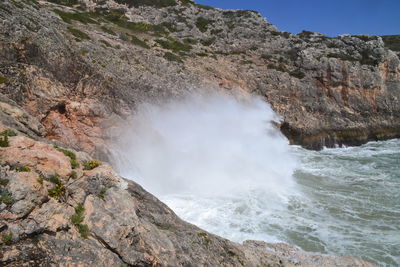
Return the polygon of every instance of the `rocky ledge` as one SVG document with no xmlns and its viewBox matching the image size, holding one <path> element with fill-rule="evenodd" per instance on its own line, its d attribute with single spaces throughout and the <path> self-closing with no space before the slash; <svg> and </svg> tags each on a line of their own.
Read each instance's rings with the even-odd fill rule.
<svg viewBox="0 0 400 267">
<path fill-rule="evenodd" d="M 273 244 L 257 241 L 246 241 L 242 244 L 235 243 L 207 232 L 178 218 L 167 206 L 134 182 L 123 178 L 116 174 L 107 163 L 92 160 L 88 154 L 58 147 L 52 144 L 36 141 L 12 130 L 0 126 L 1 137 L 0 142 L 0 264 L 8 266 L 373 266 L 372 264 L 350 257 L 335 257 L 305 252 L 285 244 Z"/>
</svg>

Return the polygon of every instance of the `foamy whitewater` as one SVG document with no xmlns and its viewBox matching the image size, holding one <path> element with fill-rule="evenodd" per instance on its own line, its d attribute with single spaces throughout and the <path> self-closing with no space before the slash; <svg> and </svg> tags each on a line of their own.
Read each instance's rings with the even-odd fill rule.
<svg viewBox="0 0 400 267">
<path fill-rule="evenodd" d="M 166 203 L 182 218 L 208 231 L 239 242 L 249 239 L 263 240 L 269 242 L 283 242 L 300 247 L 304 250 L 339 255 L 355 256 L 385 266 L 399 266 L 400 259 L 400 140 L 370 143 L 360 147 L 328 149 L 319 152 L 306 150 L 289 144 L 285 137 L 270 123 L 280 119 L 263 100 L 251 97 L 239 101 L 230 96 L 216 94 L 206 96 L 194 95 L 164 105 L 141 105 L 114 146 L 114 164 L 122 176 L 132 179 Z"/>
</svg>

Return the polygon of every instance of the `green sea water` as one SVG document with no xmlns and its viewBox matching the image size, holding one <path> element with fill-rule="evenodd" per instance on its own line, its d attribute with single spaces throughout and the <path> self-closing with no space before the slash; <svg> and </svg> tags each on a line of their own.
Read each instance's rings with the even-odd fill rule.
<svg viewBox="0 0 400 267">
<path fill-rule="evenodd" d="M 400 266 L 400 140 L 389 140 L 391 141 L 372 142 L 359 147 L 325 149 L 321 151 L 311 151 L 296 147 L 291 147 L 290 152 L 300 161 L 292 176 L 296 185 L 284 198 L 271 199 L 271 195 L 255 189 L 246 193 L 230 196 L 202 198 L 192 195 L 169 195 L 163 199 L 182 217 L 210 231 L 239 242 L 249 239 L 254 239 L 272 242 L 284 242 L 301 248 L 308 251 L 334 255 L 353 256 L 384 266 Z"/>
</svg>

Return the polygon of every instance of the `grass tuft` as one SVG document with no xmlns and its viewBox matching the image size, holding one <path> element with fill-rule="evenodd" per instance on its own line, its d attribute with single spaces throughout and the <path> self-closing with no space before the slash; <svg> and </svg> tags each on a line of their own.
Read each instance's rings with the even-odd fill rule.
<svg viewBox="0 0 400 267">
<path fill-rule="evenodd" d="M 6 77 L 0 75 L 0 84 L 4 84 L 9 83 L 9 79 Z"/>
<path fill-rule="evenodd" d="M 80 234 L 82 238 L 86 239 L 88 236 L 89 232 L 89 228 L 86 224 L 82 224 L 82 223 L 84 220 L 84 214 L 85 210 L 82 204 L 80 202 L 75 208 L 75 214 L 73 214 L 70 218 L 71 222 L 76 228 Z"/>
<path fill-rule="evenodd" d="M 0 203 L 3 203 L 7 205 L 8 206 L 12 205 L 14 201 L 14 199 L 12 197 L 11 193 L 6 189 L 0 188 Z"/>
<path fill-rule="evenodd" d="M 100 198 L 103 199 L 104 199 L 106 193 L 108 189 L 106 188 L 102 188 L 100 191 L 100 193 L 96 195 Z"/>
<path fill-rule="evenodd" d="M 69 173 L 69 178 L 74 179 L 78 178 L 77 177 L 77 172 L 75 171 L 71 171 L 70 175 Z"/>
<path fill-rule="evenodd" d="M 9 245 L 12 243 L 13 236 L 14 235 L 10 232 L 6 233 L 3 233 L 2 236 L 2 240 L 4 244 Z"/>
<path fill-rule="evenodd" d="M 1 132 L 0 131 L 0 136 L 8 136 L 10 137 L 17 136 L 17 133 L 14 131 L 10 129 L 7 129 L 5 130 Z"/>
</svg>

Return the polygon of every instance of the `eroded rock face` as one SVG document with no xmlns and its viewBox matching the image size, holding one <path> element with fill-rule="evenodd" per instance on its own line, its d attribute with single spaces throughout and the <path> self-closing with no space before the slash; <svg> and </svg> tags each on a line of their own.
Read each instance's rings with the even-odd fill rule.
<svg viewBox="0 0 400 267">
<path fill-rule="evenodd" d="M 180 219 L 165 205 L 133 181 L 126 180 L 117 175 L 108 164 L 104 163 L 91 170 L 83 170 L 83 164 L 91 158 L 86 153 L 75 153 L 79 167 L 72 170 L 69 158 L 53 146 L 21 136 L 10 137 L 9 147 L 0 148 L 0 191 L 2 198 L 6 192 L 12 199 L 1 204 L 0 215 L 0 263 L 7 266 L 242 266 L 322 266 L 373 266 L 352 257 L 335 257 L 307 253 L 284 244 L 271 244 L 254 241 L 247 241 L 241 245 L 206 232 Z M 65 189 L 57 194 L 51 192 L 57 185 Z M 16 166 L 24 166 L 29 165 L 29 169 L 22 172 Z M 57 174 L 57 181 L 53 178 Z"/>
<path fill-rule="evenodd" d="M 270 103 L 274 110 L 283 117 L 282 130 L 293 143 L 317 149 L 324 145 L 345 144 L 356 145 L 367 141 L 396 137 L 400 134 L 400 73 L 399 48 L 377 36 L 341 36 L 333 38 L 310 32 L 295 35 L 279 31 L 256 12 L 223 10 L 206 7 L 187 1 L 101 1 L 81 0 L 70 6 L 54 4 L 59 3 L 68 5 L 69 1 L 15 1 L 5 0 L 0 3 L 0 92 L 13 103 L 11 107 L 0 103 L 0 112 L 11 114 L 17 105 L 31 117 L 14 122 L 8 120 L 8 125 L 28 128 L 30 134 L 39 134 L 105 159 L 111 130 L 133 112 L 138 103 L 145 101 L 164 101 L 170 98 L 177 98 L 193 90 L 238 90 L 259 95 Z"/>
</svg>

